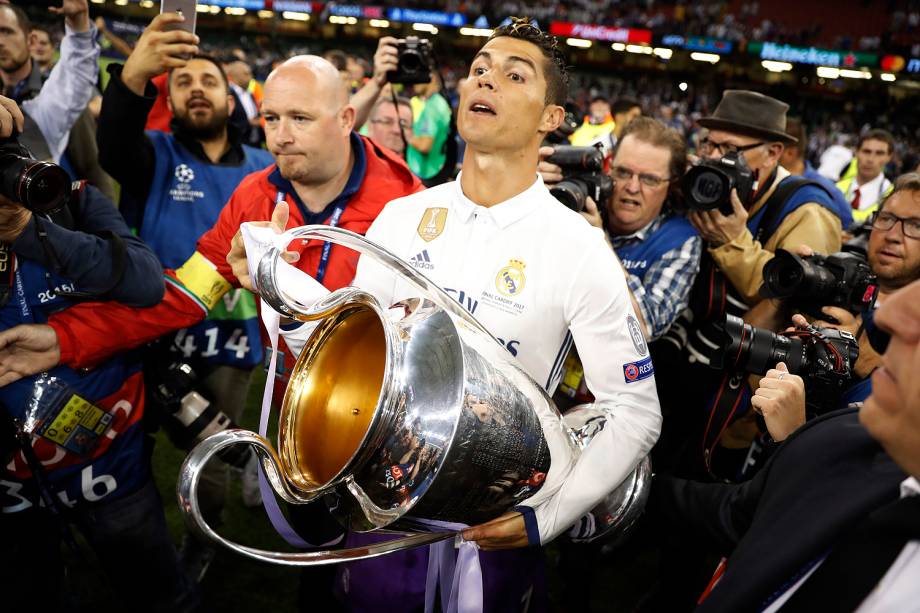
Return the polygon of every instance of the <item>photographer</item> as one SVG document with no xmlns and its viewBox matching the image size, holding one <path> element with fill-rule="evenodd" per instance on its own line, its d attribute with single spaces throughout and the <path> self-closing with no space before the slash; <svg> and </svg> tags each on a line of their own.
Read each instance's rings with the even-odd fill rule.
<svg viewBox="0 0 920 613">
<path fill-rule="evenodd" d="M 686 170 L 686 147 L 680 135 L 655 119 L 640 117 L 631 121 L 622 134 L 610 167 L 610 173 L 614 181 L 613 193 L 605 204 L 606 216 L 589 210 L 584 215 L 593 226 L 602 227 L 606 217 L 606 229 L 614 250 L 626 271 L 630 290 L 637 303 L 650 341 L 659 338 L 687 306 L 690 290 L 699 267 L 701 241 L 695 230 L 685 218 L 676 214 L 668 202 L 678 197 L 677 182 Z M 544 164 L 543 169 L 553 170 Z"/>
<path fill-rule="evenodd" d="M 412 136 L 412 108 L 409 99 L 399 97 L 395 103 L 390 99 L 380 99 L 375 105 L 368 124 L 367 135 L 374 141 L 399 155 L 404 157 L 406 142 L 402 139 L 405 137 L 408 141 Z"/>
<path fill-rule="evenodd" d="M 0 483 L 0 529 L 4 550 L 0 584 L 8 610 L 28 610 L 38 593 L 49 610 L 69 610 L 74 591 L 67 583 L 61 545 L 69 545 L 73 559 L 86 561 L 70 530 L 77 527 L 94 551 L 126 609 L 152 611 L 185 611 L 195 604 L 194 594 L 178 569 L 161 502 L 151 476 L 148 441 L 140 423 L 145 409 L 143 373 L 136 356 L 126 355 L 103 362 L 88 373 L 46 362 L 41 375 L 23 377 L 10 373 L 0 379 L 0 462 L 4 467 Z M 113 204 L 92 186 L 72 185 L 64 169 L 27 158 L 11 135 L 23 126 L 24 119 L 12 101 L 0 97 L 0 135 L 2 143 L 4 186 L 17 185 L 17 190 L 0 195 L 0 319 L 0 329 L 6 330 L 22 324 L 45 323 L 51 314 L 81 301 L 116 300 L 136 308 L 158 304 L 164 291 L 161 267 L 154 254 L 127 228 Z"/>
<path fill-rule="evenodd" d="M 447 139 L 450 135 L 450 126 L 452 111 L 450 105 L 441 93 L 441 78 L 437 71 L 431 70 L 430 82 L 415 85 L 413 99 L 421 108 L 413 125 L 411 138 L 407 138 L 409 146 L 407 152 L 407 161 L 411 170 L 424 181 L 435 178 L 441 173 L 448 158 L 446 150 Z"/>
<path fill-rule="evenodd" d="M 895 292 L 920 278 L 920 174 L 910 173 L 898 178 L 891 193 L 883 202 L 874 219 L 867 250 L 868 261 L 873 272 L 878 276 L 879 290 L 878 303 L 882 304 Z M 785 364 L 780 364 L 763 378 L 752 399 L 752 404 L 756 410 L 762 413 L 773 439 L 779 442 L 805 421 L 805 406 L 804 383 L 799 376 L 789 374 Z M 859 357 L 854 366 L 853 371 L 855 381 L 843 395 L 841 406 L 863 401 L 871 392 L 871 375 L 881 362 L 881 358 L 870 342 L 870 335 L 861 316 L 838 307 L 829 306 L 822 310 L 833 322 L 817 320 L 815 326 L 844 330 L 855 336 L 859 344 Z M 800 328 L 807 323 L 801 315 L 795 315 L 793 321 Z"/>
</svg>

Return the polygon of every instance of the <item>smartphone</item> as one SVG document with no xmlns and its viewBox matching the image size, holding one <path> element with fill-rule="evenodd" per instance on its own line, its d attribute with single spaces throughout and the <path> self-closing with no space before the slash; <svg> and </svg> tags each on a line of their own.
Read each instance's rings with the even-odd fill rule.
<svg viewBox="0 0 920 613">
<path fill-rule="evenodd" d="M 183 30 L 193 34 L 195 33 L 197 11 L 196 10 L 197 4 L 196 0 L 161 0 L 161 8 L 160 13 L 174 12 L 182 14 L 185 18 L 184 22 L 170 25 L 167 30 Z"/>
</svg>

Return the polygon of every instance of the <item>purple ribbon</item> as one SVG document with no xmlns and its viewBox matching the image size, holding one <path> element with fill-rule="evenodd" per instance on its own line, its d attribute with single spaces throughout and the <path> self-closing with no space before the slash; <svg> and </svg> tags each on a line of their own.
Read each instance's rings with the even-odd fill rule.
<svg viewBox="0 0 920 613">
<path fill-rule="evenodd" d="M 280 315 L 262 300 L 261 305 L 261 317 L 269 337 L 272 352 L 268 369 L 261 410 L 258 433 L 262 436 L 266 436 L 269 421 L 276 369 Z M 264 508 L 272 525 L 280 536 L 291 545 L 298 548 L 306 548 L 317 547 L 302 539 L 290 525 L 281 510 L 275 497 L 275 493 L 266 478 L 260 462 L 258 468 L 259 486 Z"/>
<path fill-rule="evenodd" d="M 466 541 L 458 534 L 455 539 L 442 541 L 429 547 L 428 567 L 425 600 L 425 613 L 434 613 L 435 593 L 440 589 L 442 608 L 446 613 L 483 613 L 483 591 L 482 574 L 477 545 L 474 541 Z M 415 519 L 419 522 L 441 530 L 459 531 L 469 526 L 463 524 Z M 455 554 L 454 549 L 459 549 L 459 553 Z"/>
</svg>

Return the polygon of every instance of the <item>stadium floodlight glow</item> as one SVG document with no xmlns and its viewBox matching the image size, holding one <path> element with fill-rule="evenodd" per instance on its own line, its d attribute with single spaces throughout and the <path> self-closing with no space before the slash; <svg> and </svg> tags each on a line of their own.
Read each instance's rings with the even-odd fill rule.
<svg viewBox="0 0 920 613">
<path fill-rule="evenodd" d="M 683 92 L 686 92 L 688 88 L 688 84 L 686 82 L 682 82 L 678 84 L 678 89 Z"/>
<path fill-rule="evenodd" d="M 841 77 L 855 79 L 871 79 L 872 77 L 871 73 L 867 70 L 864 71 L 860 70 L 856 70 L 842 69 L 839 71 Z"/>
<path fill-rule="evenodd" d="M 201 13 L 206 13 L 210 11 L 210 5 L 204 4 L 200 4 L 196 5 L 196 12 Z"/>
<path fill-rule="evenodd" d="M 104 4 L 105 2 L 105 0 L 89 0 L 94 4 Z"/>
<path fill-rule="evenodd" d="M 816 70 L 817 77 L 834 80 L 840 78 L 840 69 L 833 67 L 819 66 Z"/>
<path fill-rule="evenodd" d="M 281 13 L 283 19 L 300 21 L 309 21 L 310 15 L 307 13 L 291 11 L 285 11 Z M 330 22 L 332 19 L 330 17 Z"/>
<path fill-rule="evenodd" d="M 793 66 L 791 63 L 780 61 L 764 60 L 760 63 L 765 69 L 771 72 L 779 73 L 788 71 L 792 70 Z"/>
<path fill-rule="evenodd" d="M 413 23 L 412 26 L 413 30 L 425 32 L 429 32 L 430 34 L 435 35 L 438 33 L 438 28 L 432 24 L 424 23 Z"/>
<path fill-rule="evenodd" d="M 714 64 L 718 63 L 720 60 L 720 56 L 716 54 L 710 53 L 698 52 L 694 52 L 689 55 L 692 60 Z"/>
<path fill-rule="evenodd" d="M 212 14 L 217 14 L 221 12 L 221 7 L 216 5 L 210 5 L 209 8 L 209 12 Z"/>
<path fill-rule="evenodd" d="M 645 45 L 630 44 L 626 46 L 626 52 L 630 53 L 639 54 L 653 54 L 653 48 Z"/>
<path fill-rule="evenodd" d="M 615 51 L 623 52 L 626 48 L 625 44 L 618 42 L 616 42 L 611 44 L 611 48 Z"/>
<path fill-rule="evenodd" d="M 376 28 L 388 28 L 390 25 L 390 21 L 383 19 L 372 19 L 368 21 L 370 26 Z"/>
<path fill-rule="evenodd" d="M 224 10 L 225 14 L 229 15 L 240 16 L 244 15 L 248 12 L 245 8 L 239 7 L 225 7 Z"/>
<path fill-rule="evenodd" d="M 142 0 L 139 2 L 139 6 L 143 8 L 153 8 L 154 4 L 153 0 Z"/>
<path fill-rule="evenodd" d="M 115 4 L 119 6 L 125 6 L 128 4 L 128 0 L 115 0 Z"/>
<path fill-rule="evenodd" d="M 566 44 L 573 47 L 584 48 L 590 48 L 592 45 L 592 41 L 584 39 L 578 38 L 566 38 Z"/>
<path fill-rule="evenodd" d="M 654 48 L 653 51 L 654 55 L 664 60 L 669 60 L 673 54 L 673 50 L 669 48 Z"/>
<path fill-rule="evenodd" d="M 494 30 L 487 28 L 462 27 L 458 30 L 460 34 L 465 36 L 488 37 L 492 35 L 493 31 Z"/>
<path fill-rule="evenodd" d="M 353 25 L 357 23 L 357 19 L 355 17 L 337 16 L 329 16 L 329 22 L 334 24 L 345 25 Z M 309 18 L 309 14 L 303 13 L 307 15 Z"/>
<path fill-rule="evenodd" d="M 882 73 L 880 76 L 881 80 L 884 81 L 888 82 L 892 82 L 896 81 L 896 77 L 894 74 L 890 73 Z"/>
<path fill-rule="evenodd" d="M 274 17 L 274 12 L 270 10 L 259 10 L 257 13 L 258 18 L 263 19 L 270 19 Z"/>
</svg>

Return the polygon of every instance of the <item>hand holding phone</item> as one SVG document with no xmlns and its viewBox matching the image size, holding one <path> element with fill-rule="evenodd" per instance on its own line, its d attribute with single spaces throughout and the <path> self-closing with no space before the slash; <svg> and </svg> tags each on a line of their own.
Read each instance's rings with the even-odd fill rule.
<svg viewBox="0 0 920 613">
<path fill-rule="evenodd" d="M 176 28 L 188 19 L 184 16 L 171 11 L 157 16 L 144 31 L 126 62 L 121 76 L 124 84 L 137 95 L 142 96 L 150 79 L 171 69 L 185 66 L 190 58 L 198 53 L 198 37 L 184 28 Z"/>
<path fill-rule="evenodd" d="M 195 34 L 197 11 L 197 4 L 196 0 L 161 0 L 161 7 L 160 14 L 176 13 L 183 16 L 185 20 L 170 25 L 166 30 L 183 30 L 191 34 Z"/>
</svg>

